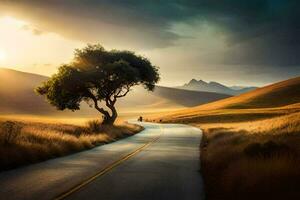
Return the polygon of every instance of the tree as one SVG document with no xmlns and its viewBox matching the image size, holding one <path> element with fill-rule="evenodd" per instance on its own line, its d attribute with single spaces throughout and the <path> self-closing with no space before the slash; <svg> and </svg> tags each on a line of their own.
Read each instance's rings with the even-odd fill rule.
<svg viewBox="0 0 300 200">
<path fill-rule="evenodd" d="M 146 58 L 135 54 L 134 52 L 113 50 L 109 51 L 105 50 L 101 45 L 89 45 L 82 49 L 76 49 L 73 61 L 69 64 L 60 66 L 58 72 L 36 89 L 37 93 L 46 97 L 49 103 L 54 106 L 59 110 L 69 109 L 73 111 L 80 109 L 80 103 L 84 101 L 97 110 L 103 115 L 103 124 L 113 124 L 117 118 L 118 114 L 115 106 L 117 99 L 126 96 L 132 87 L 136 85 L 142 85 L 149 91 L 153 91 L 156 83 L 159 81 L 158 67 L 152 65 L 150 61 Z M 105 106 L 101 106 L 99 102 L 104 102 Z"/>
</svg>

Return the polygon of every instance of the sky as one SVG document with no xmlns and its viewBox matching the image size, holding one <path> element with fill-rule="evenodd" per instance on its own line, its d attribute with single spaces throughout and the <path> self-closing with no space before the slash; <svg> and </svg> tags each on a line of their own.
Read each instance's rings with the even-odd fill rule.
<svg viewBox="0 0 300 200">
<path fill-rule="evenodd" d="M 82 48 L 88 43 L 94 44 L 99 43 L 107 49 L 131 50 L 141 55 L 148 57 L 152 63 L 160 68 L 161 78 L 160 85 L 171 86 L 181 85 L 193 78 L 208 81 L 216 81 L 229 85 L 245 85 L 260 86 L 300 75 L 300 1 L 296 0 L 171 0 L 87 0 L 0 0 L 0 66 L 49 76 L 55 73 L 60 64 L 71 62 L 75 48 Z"/>
</svg>

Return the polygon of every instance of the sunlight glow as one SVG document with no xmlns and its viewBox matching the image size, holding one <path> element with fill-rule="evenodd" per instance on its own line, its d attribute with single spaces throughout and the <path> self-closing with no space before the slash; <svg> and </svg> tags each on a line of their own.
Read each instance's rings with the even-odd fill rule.
<svg viewBox="0 0 300 200">
<path fill-rule="evenodd" d="M 0 49 L 0 61 L 1 61 L 5 60 L 6 56 L 6 54 L 4 50 Z"/>
<path fill-rule="evenodd" d="M 54 73 L 60 64 L 68 62 L 73 56 L 73 49 L 83 46 L 82 42 L 67 39 L 56 33 L 47 31 L 30 21 L 9 16 L 0 17 L 0 67 L 6 67 L 13 68 L 17 70 L 34 72 L 37 73 L 47 75 Z"/>
<path fill-rule="evenodd" d="M 6 17 L 1 18 L 1 24 L 8 26 L 16 26 L 21 27 L 27 24 L 25 23 L 27 22 L 17 19 L 14 18 L 9 16 L 4 16 Z"/>
</svg>

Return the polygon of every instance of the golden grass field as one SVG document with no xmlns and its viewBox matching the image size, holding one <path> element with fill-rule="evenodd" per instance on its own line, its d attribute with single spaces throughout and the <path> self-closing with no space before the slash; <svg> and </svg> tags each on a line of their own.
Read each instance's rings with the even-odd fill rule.
<svg viewBox="0 0 300 200">
<path fill-rule="evenodd" d="M 193 124 L 203 129 L 204 133 L 204 137 L 201 146 L 201 161 L 202 171 L 207 188 L 208 199 L 296 199 L 300 197 L 299 187 L 300 181 L 300 173 L 299 169 L 300 165 L 300 112 L 265 119 L 230 123 L 231 122 L 221 123 Z"/>
<path fill-rule="evenodd" d="M 99 145 L 111 142 L 124 137 L 132 135 L 142 130 L 143 128 L 137 125 L 125 123 L 121 123 L 114 126 L 99 126 L 100 121 L 94 120 L 89 121 L 84 125 L 78 125 L 64 124 L 49 120 L 40 120 L 27 118 L 23 120 L 16 120 L 6 119 L 2 117 L 0 120 L 0 166 L 1 166 L 0 170 L 5 170 L 28 164 L 37 162 L 52 158 L 66 155 L 83 150 L 92 148 Z"/>
<path fill-rule="evenodd" d="M 152 120 L 166 122 L 190 124 L 201 128 L 204 134 L 201 144 L 201 172 L 204 178 L 207 200 L 216 200 L 279 199 L 300 199 L 300 102 L 300 78 L 296 78 L 258 89 L 239 96 L 233 97 L 193 108 L 168 114 L 163 117 L 153 116 L 149 119 Z"/>
</svg>

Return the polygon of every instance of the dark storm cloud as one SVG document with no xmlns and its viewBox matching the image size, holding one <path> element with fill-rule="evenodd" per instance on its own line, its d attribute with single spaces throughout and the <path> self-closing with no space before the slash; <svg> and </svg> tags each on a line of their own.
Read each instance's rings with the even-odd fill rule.
<svg viewBox="0 0 300 200">
<path fill-rule="evenodd" d="M 172 32 L 170 28 L 172 24 L 181 22 L 186 23 L 207 22 L 217 26 L 226 34 L 229 50 L 224 52 L 224 59 L 219 61 L 228 64 L 248 64 L 261 65 L 296 66 L 300 64 L 300 11 L 300 1 L 296 0 L 171 0 L 142 0 L 64 0 L 26 0 L 4 1 L 8 7 L 24 12 L 24 15 L 34 20 L 50 31 L 57 29 L 61 34 L 88 42 L 100 41 L 122 45 L 129 45 L 140 48 L 160 48 L 174 45 L 174 43 L 181 38 L 180 33 Z"/>
<path fill-rule="evenodd" d="M 211 20 L 228 31 L 228 44 L 231 48 L 225 54 L 223 62 L 229 64 L 247 64 L 262 65 L 285 66 L 289 65 L 299 68 L 300 60 L 300 14 L 299 10 L 300 6 L 300 1 L 294 0 L 284 1 L 286 0 L 273 0 L 265 1 L 261 0 L 249 1 L 239 1 L 239 4 L 234 4 L 229 0 L 227 1 L 222 1 L 223 5 L 218 5 L 220 9 L 209 7 L 208 12 Z M 217 15 L 217 20 L 212 18 Z"/>
</svg>

